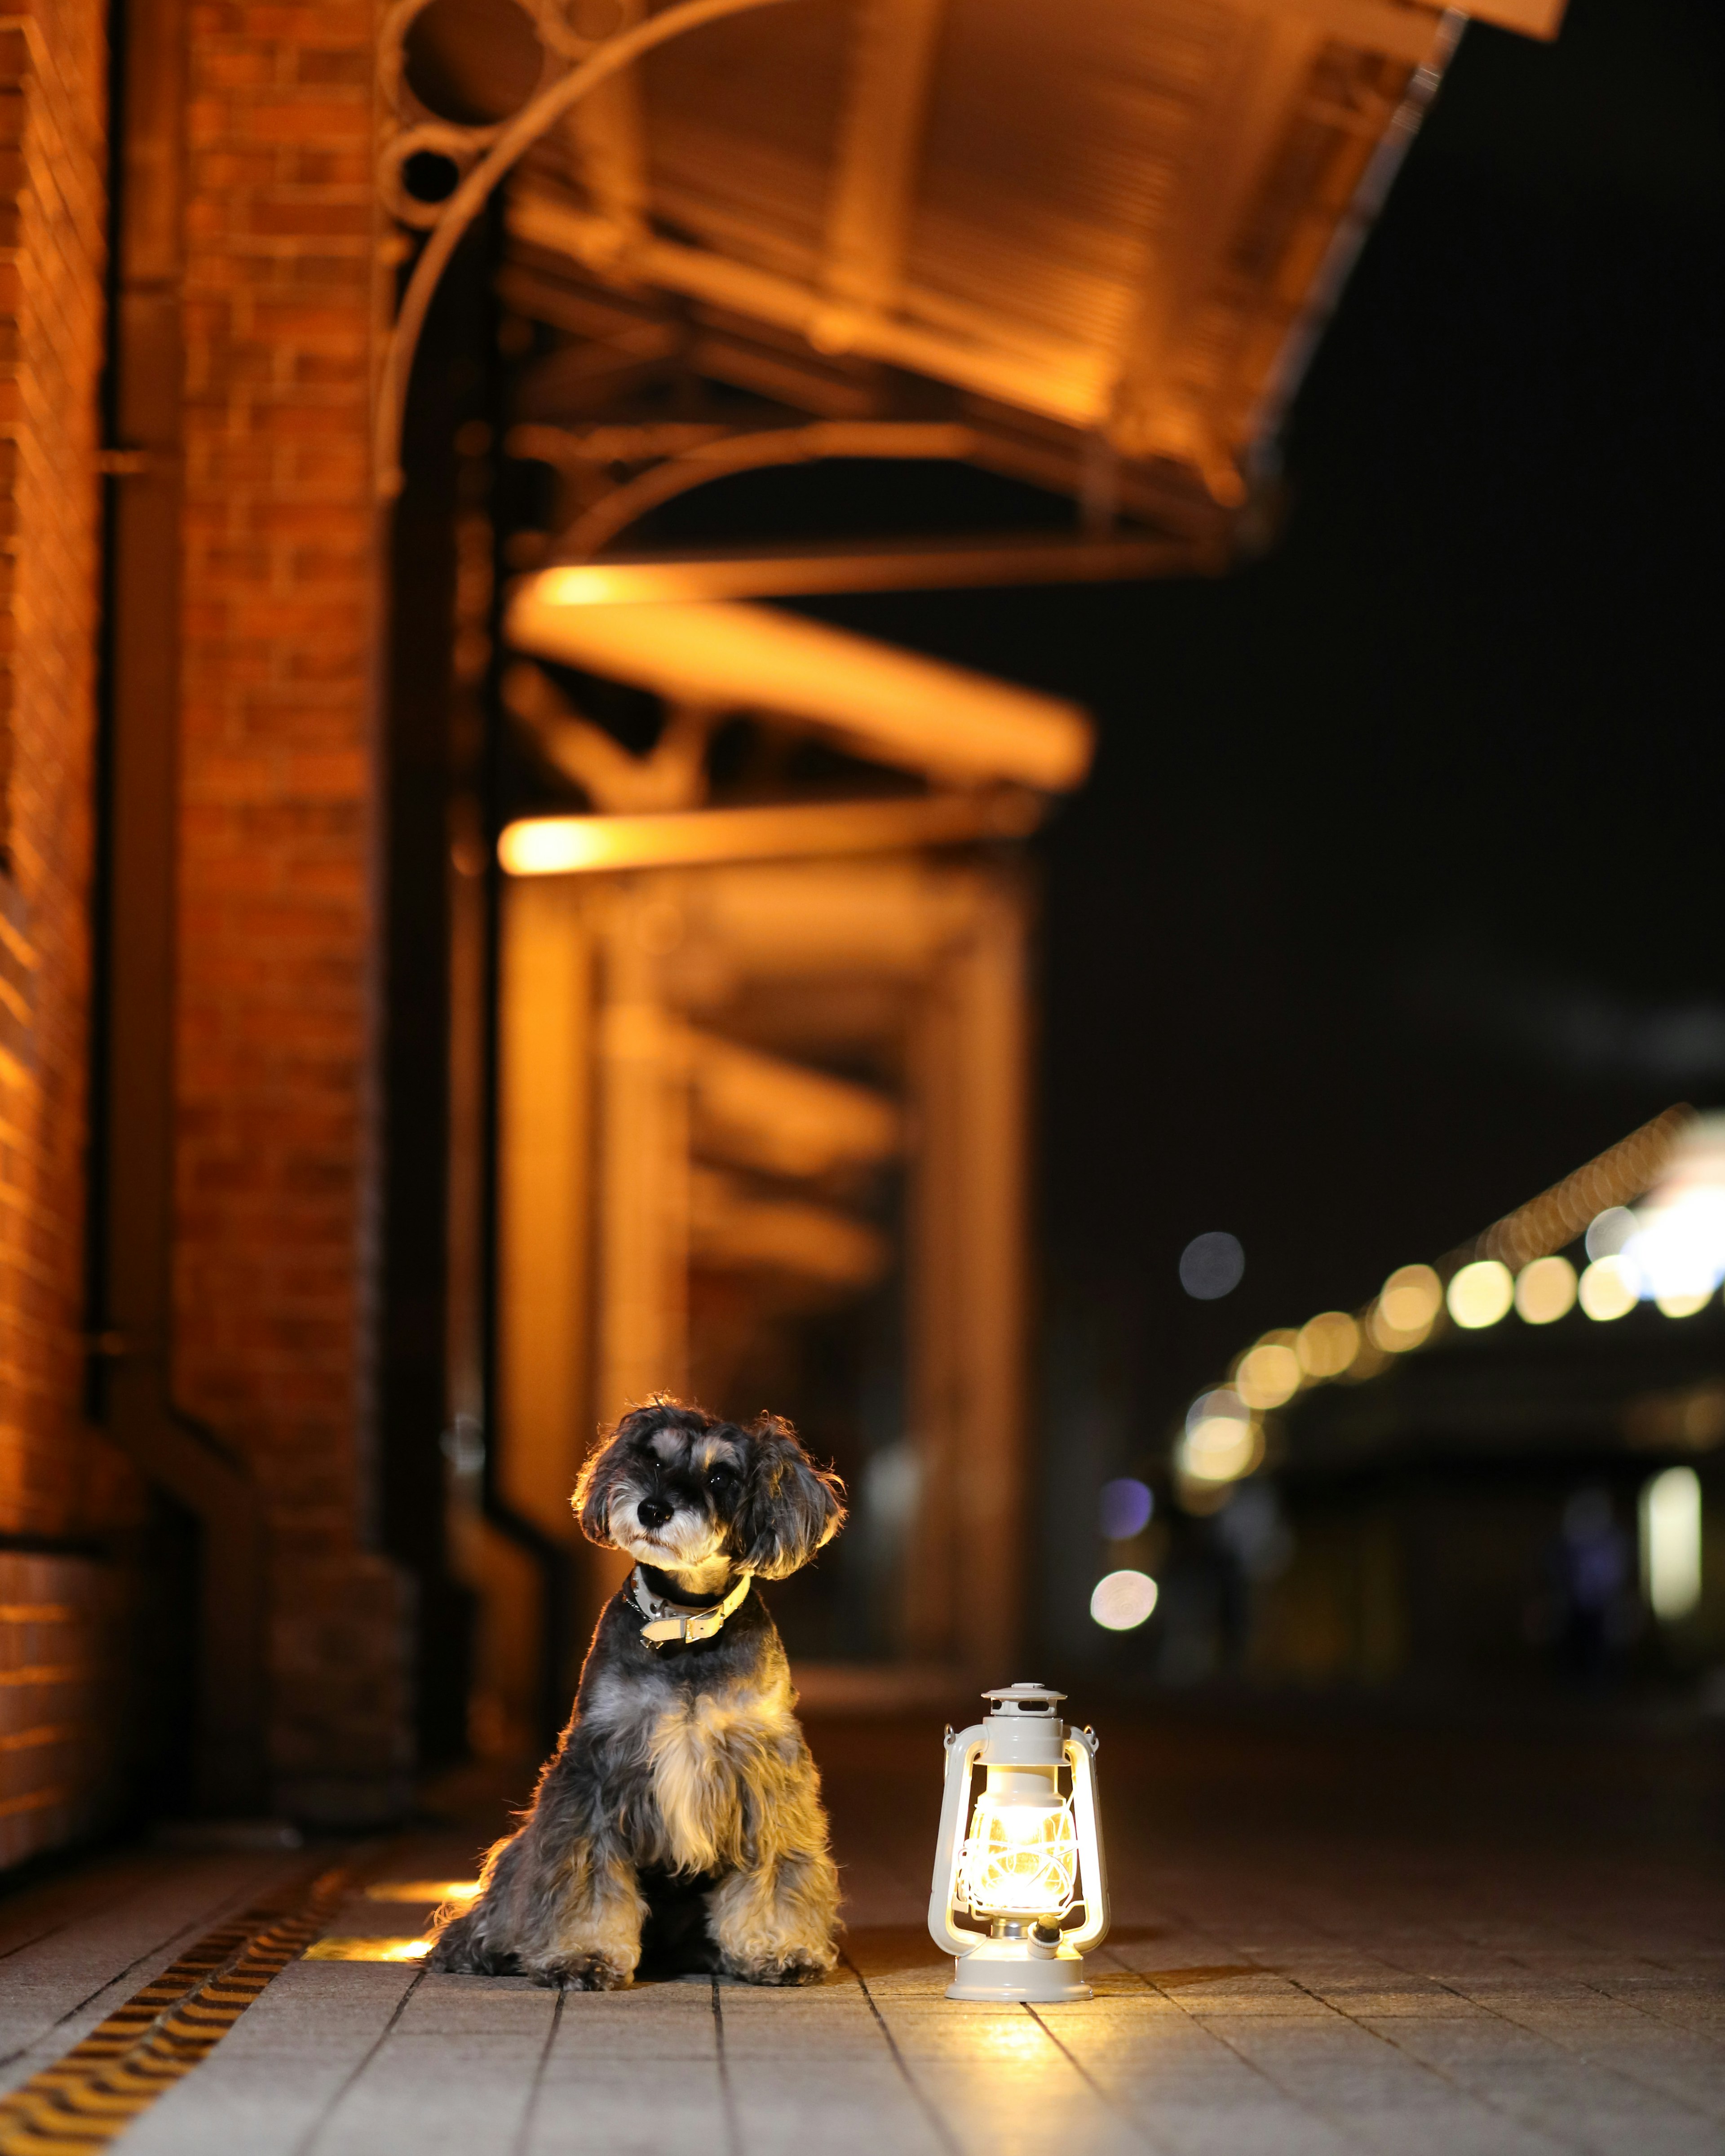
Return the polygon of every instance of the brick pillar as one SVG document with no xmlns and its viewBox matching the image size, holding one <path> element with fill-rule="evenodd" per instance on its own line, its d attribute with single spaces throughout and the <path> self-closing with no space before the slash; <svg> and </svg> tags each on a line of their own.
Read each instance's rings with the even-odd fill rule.
<svg viewBox="0 0 1725 2156">
<path fill-rule="evenodd" d="M 176 1383 L 180 1401 L 249 1456 L 265 1493 L 274 1555 L 273 1757 L 282 1804 L 331 1821 L 381 1815 L 400 1801 L 410 1765 L 408 1598 L 401 1573 L 373 1547 L 368 1353 L 373 1163 L 369 1138 L 376 754 L 372 720 L 377 560 L 369 468 L 369 383 L 377 326 L 372 8 L 346 0 L 300 6 L 211 3 L 190 7 L 184 331 L 187 371 L 179 979 Z"/>
</svg>

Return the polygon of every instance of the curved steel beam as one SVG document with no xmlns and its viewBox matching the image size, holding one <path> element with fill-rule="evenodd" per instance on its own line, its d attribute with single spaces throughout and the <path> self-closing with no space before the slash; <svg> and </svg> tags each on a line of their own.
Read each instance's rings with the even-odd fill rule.
<svg viewBox="0 0 1725 2156">
<path fill-rule="evenodd" d="M 375 447 L 376 482 L 382 499 L 393 499 L 403 481 L 398 456 L 408 383 L 417 345 L 435 289 L 456 247 L 495 187 L 527 150 L 565 113 L 605 81 L 650 49 L 711 22 L 787 0 L 685 0 L 616 37 L 528 102 L 505 127 L 452 194 L 410 275 L 385 352 L 379 382 Z"/>
<path fill-rule="evenodd" d="M 869 422 L 823 422 L 735 437 L 680 453 L 622 485 L 585 511 L 561 537 L 558 559 L 587 559 L 655 507 L 720 478 L 749 471 L 838 458 L 960 461 L 975 455 L 975 431 L 959 424 Z"/>
</svg>

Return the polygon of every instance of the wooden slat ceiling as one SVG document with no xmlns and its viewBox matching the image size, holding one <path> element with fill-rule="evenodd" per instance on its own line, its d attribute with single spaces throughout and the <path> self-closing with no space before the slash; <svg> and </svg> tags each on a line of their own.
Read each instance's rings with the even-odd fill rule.
<svg viewBox="0 0 1725 2156">
<path fill-rule="evenodd" d="M 656 367 L 691 365 L 757 398 L 763 427 L 795 418 L 943 423 L 969 428 L 976 461 L 1080 495 L 1101 489 L 1104 512 L 1196 535 L 1221 528 L 1250 499 L 1282 403 L 1393 158 L 1461 23 L 1413 0 L 800 0 L 711 25 L 665 47 L 575 112 L 516 176 L 509 202 L 509 304 L 567 330 L 578 344 L 528 396 L 529 418 L 573 429 L 571 468 L 581 465 L 580 428 L 636 410 Z M 1551 32 L 1558 0 L 1493 0 L 1520 28 Z M 595 497 L 576 484 L 570 516 Z"/>
</svg>

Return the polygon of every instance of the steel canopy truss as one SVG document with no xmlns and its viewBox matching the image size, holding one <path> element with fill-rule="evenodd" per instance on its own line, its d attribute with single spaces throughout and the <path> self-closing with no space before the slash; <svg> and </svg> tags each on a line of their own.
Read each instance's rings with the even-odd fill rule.
<svg viewBox="0 0 1725 2156">
<path fill-rule="evenodd" d="M 1273 435 L 1311 346 L 1468 13 L 1550 35 L 1562 0 L 1487 0 L 1463 12 L 1394 0 L 612 0 L 603 36 L 572 28 L 593 12 L 524 0 L 543 55 L 539 86 L 510 120 L 475 127 L 429 112 L 410 88 L 403 43 L 429 0 L 402 0 L 384 22 L 382 189 L 402 226 L 427 233 L 384 355 L 377 452 L 381 490 L 393 493 L 404 388 L 425 305 L 458 239 L 490 193 L 511 175 L 505 302 L 576 347 L 510 447 L 552 465 L 564 484 L 553 558 L 585 561 L 616 547 L 648 510 L 722 473 L 829 456 L 965 460 L 1077 499 L 1090 537 L 1115 531 L 1175 539 L 1179 567 L 1218 567 L 1273 466 Z M 425 152 L 454 169 L 454 192 L 434 203 L 412 184 Z M 723 386 L 732 403 L 690 418 L 690 384 Z"/>
</svg>

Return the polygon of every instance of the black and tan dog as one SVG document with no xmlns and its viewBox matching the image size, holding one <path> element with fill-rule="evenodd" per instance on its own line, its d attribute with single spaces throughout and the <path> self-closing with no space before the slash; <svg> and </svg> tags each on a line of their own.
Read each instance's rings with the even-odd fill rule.
<svg viewBox="0 0 1725 2156">
<path fill-rule="evenodd" d="M 752 1580 L 784 1578 L 809 1561 L 844 1522 L 840 1484 L 811 1461 L 788 1424 L 767 1415 L 744 1429 L 665 1399 L 626 1414 L 583 1467 L 573 1502 L 585 1534 L 636 1558 L 635 1573 L 603 1610 L 581 1674 L 574 1710 L 520 1830 L 490 1851 L 473 1906 L 441 1912 L 431 1968 L 482 1974 L 518 1973 L 567 1989 L 610 1989 L 630 1983 L 646 1944 L 670 1967 L 705 1967 L 757 1984 L 814 1982 L 833 1965 L 839 1893 L 816 1774 L 797 1719 L 785 1651 Z"/>
</svg>

